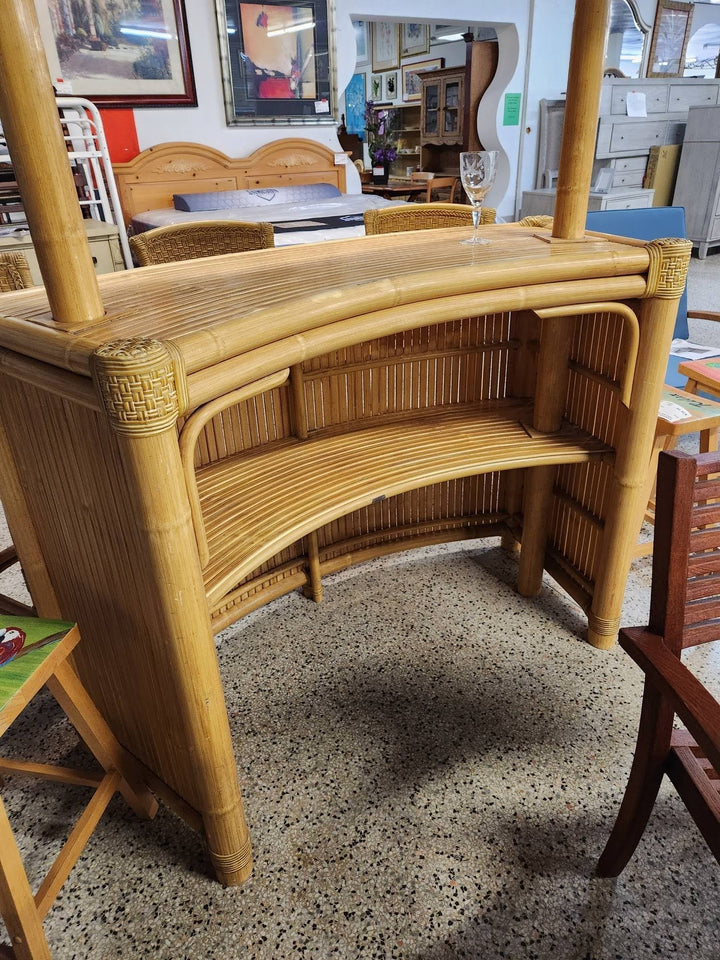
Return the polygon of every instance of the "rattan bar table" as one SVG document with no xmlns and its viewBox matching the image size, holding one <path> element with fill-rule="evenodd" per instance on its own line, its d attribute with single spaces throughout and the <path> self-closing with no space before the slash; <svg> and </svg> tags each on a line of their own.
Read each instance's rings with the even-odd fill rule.
<svg viewBox="0 0 720 960">
<path fill-rule="evenodd" d="M 665 361 L 690 253 L 688 241 L 637 242 L 584 234 L 608 5 L 606 0 L 583 0 L 576 10 L 556 214 L 551 234 L 535 223 L 481 227 L 487 247 L 462 245 L 465 228 L 408 233 L 203 259 L 96 278 L 69 170 L 32 0 L 4 4 L 0 48 L 0 110 L 45 286 L 0 296 L 0 496 L 34 601 L 42 617 L 78 621 L 84 637 L 76 668 L 120 741 L 136 758 L 156 793 L 205 835 L 216 874 L 224 884 L 242 883 L 253 866 L 212 633 L 255 607 L 299 585 L 320 601 L 323 574 L 381 553 L 454 538 L 501 535 L 508 544 L 521 543 L 517 588 L 527 597 L 538 593 L 545 569 L 587 610 L 589 642 L 604 648 L 615 640 L 627 572 L 644 510 Z"/>
<path fill-rule="evenodd" d="M 323 574 L 382 552 L 447 539 L 501 534 L 521 540 L 518 589 L 535 595 L 545 567 L 588 612 L 590 642 L 607 647 L 616 636 L 624 584 L 643 513 L 664 364 L 690 247 L 683 241 L 647 244 L 592 237 L 561 243 L 531 225 L 481 227 L 492 243 L 479 249 L 462 243 L 465 227 L 315 245 L 312 259 L 298 246 L 147 268 L 99 278 L 105 316 L 78 330 L 62 330 L 52 318 L 44 288 L 4 295 L 0 304 L 4 502 L 31 587 L 40 609 L 78 620 L 86 642 L 76 656 L 79 673 L 121 741 L 146 766 L 169 803 L 203 819 L 216 869 L 225 878 L 243 872 L 250 860 L 246 832 L 230 838 L 240 805 L 212 633 L 263 602 L 299 585 L 319 600 Z"/>
</svg>

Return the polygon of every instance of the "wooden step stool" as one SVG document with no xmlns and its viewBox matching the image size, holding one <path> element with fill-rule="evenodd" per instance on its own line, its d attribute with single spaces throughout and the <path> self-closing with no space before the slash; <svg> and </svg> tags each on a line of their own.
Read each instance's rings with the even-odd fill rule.
<svg viewBox="0 0 720 960">
<path fill-rule="evenodd" d="M 94 794 L 69 836 L 37 893 L 33 896 L 3 803 L 0 797 L 0 911 L 11 939 L 13 953 L 0 946 L 0 955 L 14 956 L 19 960 L 49 960 L 51 955 L 42 927 L 42 921 L 83 849 L 114 793 L 119 790 L 138 815 L 144 818 L 152 818 L 158 809 L 155 799 L 133 770 L 132 758 L 121 747 L 92 702 L 67 659 L 80 637 L 77 626 L 70 623 L 1 615 L 0 620 L 0 738 L 44 684 L 48 687 L 104 770 L 93 772 L 0 758 L 0 774 L 21 774 L 96 788 Z"/>
</svg>

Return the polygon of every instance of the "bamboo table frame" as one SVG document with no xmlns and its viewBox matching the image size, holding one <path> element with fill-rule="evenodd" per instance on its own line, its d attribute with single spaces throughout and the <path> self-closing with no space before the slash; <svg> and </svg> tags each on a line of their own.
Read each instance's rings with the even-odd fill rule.
<svg viewBox="0 0 720 960">
<path fill-rule="evenodd" d="M 522 540 L 518 589 L 534 596 L 546 568 L 588 612 L 590 641 L 601 647 L 615 642 L 626 575 L 642 518 L 666 356 L 691 249 L 689 241 L 636 241 L 585 235 L 583 226 L 594 135 L 588 103 L 599 96 L 606 4 L 589 0 L 577 9 L 571 74 L 581 94 L 565 115 L 576 146 L 564 158 L 553 235 L 530 223 L 481 227 L 492 243 L 480 250 L 459 243 L 465 228 L 383 236 L 320 245 L 253 252 L 95 277 L 60 143 L 48 143 L 41 159 L 33 147 L 52 126 L 53 111 L 31 0 L 11 4 L 0 35 L 0 111 L 22 190 L 46 287 L 4 295 L 0 304 L 0 364 L 4 397 L 0 413 L 0 496 L 40 615 L 78 620 L 84 637 L 77 670 L 122 743 L 143 764 L 154 790 L 207 836 L 211 859 L 222 883 L 241 883 L 252 864 L 212 631 L 298 584 L 320 600 L 323 573 L 405 545 L 493 533 Z"/>
</svg>

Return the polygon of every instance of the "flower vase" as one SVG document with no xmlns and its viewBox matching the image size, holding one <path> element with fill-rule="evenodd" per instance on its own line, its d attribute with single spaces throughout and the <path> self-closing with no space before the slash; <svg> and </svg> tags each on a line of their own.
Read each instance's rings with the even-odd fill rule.
<svg viewBox="0 0 720 960">
<path fill-rule="evenodd" d="M 383 163 L 373 164 L 372 169 L 372 178 L 373 184 L 384 185 L 388 184 L 389 170 L 389 163 Z"/>
</svg>

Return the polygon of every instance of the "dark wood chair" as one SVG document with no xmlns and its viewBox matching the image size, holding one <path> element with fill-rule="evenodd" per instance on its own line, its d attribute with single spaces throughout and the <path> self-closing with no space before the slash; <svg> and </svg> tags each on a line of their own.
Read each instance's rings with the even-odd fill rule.
<svg viewBox="0 0 720 960">
<path fill-rule="evenodd" d="M 600 876 L 617 876 L 629 861 L 643 833 L 665 774 L 670 778 L 716 859 L 720 862 L 720 703 L 680 660 L 682 649 L 720 639 L 720 454 L 714 452 L 693 456 L 677 451 L 660 452 L 657 488 L 657 504 L 649 626 L 620 630 L 620 643 L 646 674 L 638 738 L 629 780 L 613 831 L 600 858 L 597 871 Z M 686 725 L 683 729 L 673 729 L 675 715 Z"/>
</svg>

